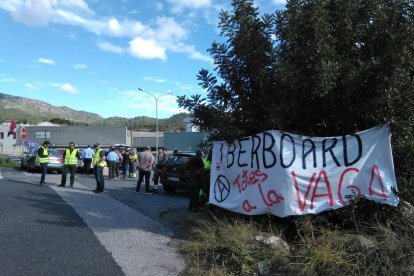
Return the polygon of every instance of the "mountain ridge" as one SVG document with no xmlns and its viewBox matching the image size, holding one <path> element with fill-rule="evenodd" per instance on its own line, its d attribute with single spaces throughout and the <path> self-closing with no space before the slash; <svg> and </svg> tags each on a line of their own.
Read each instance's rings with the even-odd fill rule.
<svg viewBox="0 0 414 276">
<path fill-rule="evenodd" d="M 4 122 L 8 122 L 12 119 L 19 123 L 31 123 L 35 124 L 44 121 L 50 121 L 55 123 L 71 125 L 106 125 L 111 126 L 124 125 L 133 130 L 142 130 L 155 131 L 157 119 L 145 116 L 140 116 L 132 118 L 127 118 L 115 116 L 107 118 L 104 118 L 98 114 L 84 111 L 78 111 L 66 106 L 55 106 L 43 101 L 17 96 L 10 95 L 5 93 L 0 93 L 0 121 Z M 190 115 L 186 113 L 180 113 L 172 116 L 166 119 L 159 119 L 159 131 L 179 131 L 184 129 L 183 120 Z"/>
</svg>

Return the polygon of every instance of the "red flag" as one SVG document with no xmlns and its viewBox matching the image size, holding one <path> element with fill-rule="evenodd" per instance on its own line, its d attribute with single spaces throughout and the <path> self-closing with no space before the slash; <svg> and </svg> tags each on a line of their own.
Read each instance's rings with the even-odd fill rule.
<svg viewBox="0 0 414 276">
<path fill-rule="evenodd" d="M 16 124 L 14 120 L 11 120 L 10 122 L 10 126 L 9 131 L 7 136 L 12 135 L 10 134 L 14 134 L 14 131 L 16 127 Z"/>
</svg>

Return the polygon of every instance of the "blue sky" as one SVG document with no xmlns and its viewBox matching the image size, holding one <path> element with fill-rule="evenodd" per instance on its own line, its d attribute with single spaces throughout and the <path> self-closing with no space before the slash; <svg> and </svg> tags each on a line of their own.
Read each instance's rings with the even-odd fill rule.
<svg viewBox="0 0 414 276">
<path fill-rule="evenodd" d="M 130 118 L 138 116 L 146 116 L 155 117 L 155 99 L 148 94 L 138 91 L 138 87 L 158 97 L 158 118 L 167 118 L 185 110 L 178 108 L 176 97 L 181 95 L 206 94 L 199 85 L 196 76 L 199 70 L 203 68 L 213 71 L 211 58 L 207 50 L 215 40 L 221 41 L 217 25 L 220 9 L 231 10 L 231 1 L 216 0 L 9 0 L 0 0 L 0 93 L 40 100 L 56 106 L 66 106 L 73 109 L 96 113 L 105 118 L 115 116 Z M 256 0 L 255 4 L 259 7 L 261 13 L 283 8 L 285 0 Z"/>
</svg>

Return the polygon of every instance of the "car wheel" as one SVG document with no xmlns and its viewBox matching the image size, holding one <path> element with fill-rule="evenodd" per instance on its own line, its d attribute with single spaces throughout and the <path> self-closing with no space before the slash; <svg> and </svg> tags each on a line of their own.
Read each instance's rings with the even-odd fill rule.
<svg viewBox="0 0 414 276">
<path fill-rule="evenodd" d="M 170 186 L 166 184 L 163 184 L 164 191 L 166 191 L 168 193 L 174 193 L 176 189 L 176 188 Z"/>
<path fill-rule="evenodd" d="M 26 168 L 27 172 L 33 172 L 35 169 L 35 165 L 33 161 L 28 161 Z"/>
</svg>

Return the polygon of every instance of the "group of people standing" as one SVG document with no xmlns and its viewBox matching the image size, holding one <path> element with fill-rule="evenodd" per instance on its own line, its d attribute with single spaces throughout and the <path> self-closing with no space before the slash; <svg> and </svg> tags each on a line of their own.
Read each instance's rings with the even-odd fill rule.
<svg viewBox="0 0 414 276">
<path fill-rule="evenodd" d="M 166 148 L 161 148 L 158 153 L 156 162 L 149 146 L 145 147 L 143 152 L 137 154 L 129 147 L 121 154 L 116 147 L 111 147 L 107 153 L 101 148 L 99 143 L 94 143 L 94 150 L 89 146 L 82 152 L 82 156 L 76 147 L 74 142 L 70 142 L 69 147 L 63 153 L 64 167 L 59 187 L 65 187 L 67 178 L 68 171 L 70 174 L 70 187 L 73 187 L 75 179 L 75 174 L 80 158 L 84 161 L 83 174 L 89 174 L 91 163 L 94 169 L 96 184 L 96 189 L 92 192 L 101 193 L 104 191 L 104 167 L 108 164 L 109 171 L 108 175 L 110 180 L 118 180 L 120 164 L 122 165 L 123 178 L 130 177 L 135 177 L 135 168 L 138 168 L 138 179 L 136 185 L 136 192 L 139 193 L 141 188 L 142 182 L 145 181 L 145 194 L 158 193 L 158 186 L 160 177 L 159 172 L 166 164 L 168 160 L 168 152 Z M 200 195 L 208 194 L 209 188 L 209 179 L 207 179 L 211 165 L 211 152 L 205 160 L 203 160 L 201 151 L 197 151 L 195 156 L 191 157 L 187 165 L 190 181 L 190 188 L 189 211 L 197 212 L 200 199 Z M 49 155 L 47 150 L 50 145 L 50 141 L 45 141 L 38 149 L 36 160 L 40 163 L 42 176 L 41 174 L 40 185 L 45 186 L 45 180 Z M 150 176 L 155 165 L 153 180 L 154 185 L 152 190 L 150 190 Z"/>
<path fill-rule="evenodd" d="M 68 148 L 63 152 L 64 166 L 59 187 L 65 187 L 67 180 L 67 174 L 70 173 L 70 188 L 74 185 L 76 171 L 79 164 L 79 160 L 83 160 L 82 174 L 89 174 L 91 165 L 93 165 L 96 183 L 96 189 L 92 192 L 99 193 L 104 191 L 105 182 L 104 173 L 104 167 L 108 165 L 108 176 L 110 180 L 120 180 L 119 172 L 122 163 L 122 172 L 123 178 L 134 178 L 136 175 L 136 167 L 138 170 L 138 180 L 136 186 L 136 192 L 139 192 L 142 183 L 145 178 L 145 193 L 149 194 L 153 192 L 157 194 L 158 190 L 159 175 L 155 170 L 153 179 L 154 183 L 154 187 L 150 191 L 150 182 L 151 172 L 154 165 L 159 169 L 166 164 L 168 160 L 167 149 L 160 149 L 158 156 L 158 162 L 154 162 L 154 157 L 149 146 L 146 147 L 144 151 L 139 154 L 135 153 L 131 148 L 127 148 L 122 154 L 117 148 L 112 146 L 107 153 L 101 148 L 99 143 L 94 143 L 94 150 L 89 146 L 84 150 L 80 152 L 76 147 L 75 143 L 71 141 Z M 40 186 L 46 186 L 45 180 L 47 172 L 48 157 L 49 157 L 48 149 L 50 145 L 50 141 L 44 141 L 42 145 L 38 148 L 36 159 L 40 163 L 41 171 L 41 175 Z"/>
</svg>

